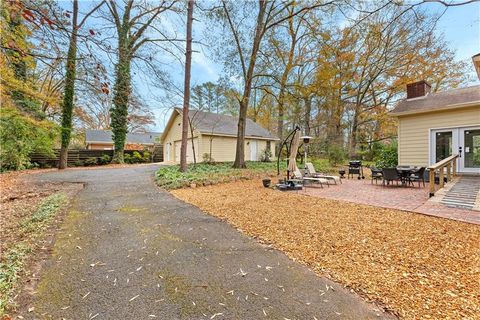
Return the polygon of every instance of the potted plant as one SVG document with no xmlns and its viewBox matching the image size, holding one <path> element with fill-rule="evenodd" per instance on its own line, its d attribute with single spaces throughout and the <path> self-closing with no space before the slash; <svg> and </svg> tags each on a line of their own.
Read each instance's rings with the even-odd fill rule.
<svg viewBox="0 0 480 320">
<path fill-rule="evenodd" d="M 262 180 L 263 185 L 266 189 L 267 188 L 269 187 L 271 183 L 271 179 L 269 178 L 265 178 L 263 179 Z"/>
</svg>

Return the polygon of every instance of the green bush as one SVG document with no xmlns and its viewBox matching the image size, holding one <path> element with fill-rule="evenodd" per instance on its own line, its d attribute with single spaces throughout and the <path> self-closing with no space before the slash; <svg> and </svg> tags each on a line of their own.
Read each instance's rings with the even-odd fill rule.
<svg viewBox="0 0 480 320">
<path fill-rule="evenodd" d="M 78 160 L 76 160 L 73 165 L 73 166 L 77 167 L 82 166 L 84 165 L 82 161 Z"/>
<path fill-rule="evenodd" d="M 132 161 L 132 156 L 128 153 L 124 153 L 124 162 L 128 164 L 134 163 Z"/>
<path fill-rule="evenodd" d="M 84 165 L 87 166 L 93 166 L 97 164 L 97 158 L 95 157 L 91 157 L 87 158 L 84 162 Z"/>
<path fill-rule="evenodd" d="M 151 161 L 151 153 L 147 151 L 144 151 L 143 153 L 142 162 L 143 162 L 147 163 Z"/>
<path fill-rule="evenodd" d="M 111 157 L 109 155 L 105 154 L 103 156 L 98 159 L 98 163 L 101 165 L 105 165 L 109 163 L 110 163 L 111 159 Z"/>
<path fill-rule="evenodd" d="M 389 145 L 384 147 L 380 154 L 375 160 L 375 166 L 382 169 L 385 168 L 395 168 L 398 164 L 398 146 L 396 141 L 394 141 Z"/>
<path fill-rule="evenodd" d="M 137 151 L 134 151 L 132 157 L 132 163 L 139 163 L 143 162 L 143 158 L 141 154 Z"/>
<path fill-rule="evenodd" d="M 29 155 L 34 152 L 41 152 L 47 155 L 53 156 L 52 148 L 58 133 L 58 128 L 51 122 L 45 120 L 39 121 L 23 114 L 17 110 L 12 108 L 0 108 L 0 171 L 13 170 L 19 170 L 27 168 L 30 160 Z"/>
<path fill-rule="evenodd" d="M 328 151 L 328 159 L 331 166 L 337 166 L 337 165 L 342 163 L 346 158 L 346 154 L 344 149 L 340 146 L 336 145 L 331 145 Z"/>
</svg>

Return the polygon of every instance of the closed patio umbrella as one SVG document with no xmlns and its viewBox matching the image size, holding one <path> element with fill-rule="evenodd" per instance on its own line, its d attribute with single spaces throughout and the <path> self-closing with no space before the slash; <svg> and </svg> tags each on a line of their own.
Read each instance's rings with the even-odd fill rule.
<svg viewBox="0 0 480 320">
<path fill-rule="evenodd" d="M 297 170 L 296 159 L 297 151 L 298 153 L 299 144 L 300 130 L 296 131 L 292 139 L 291 149 L 290 151 L 288 167 L 288 171 L 290 172 L 294 172 Z"/>
</svg>

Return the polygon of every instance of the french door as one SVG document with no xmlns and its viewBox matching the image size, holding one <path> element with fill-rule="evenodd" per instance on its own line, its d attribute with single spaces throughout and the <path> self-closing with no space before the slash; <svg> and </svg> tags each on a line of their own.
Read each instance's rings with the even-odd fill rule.
<svg viewBox="0 0 480 320">
<path fill-rule="evenodd" d="M 462 172 L 480 173 L 480 127 L 472 127 L 468 128 L 463 128 L 459 129 L 459 146 L 461 152 L 462 150 L 461 157 L 460 166 L 459 170 Z"/>
<path fill-rule="evenodd" d="M 457 167 L 459 172 L 472 173 L 480 173 L 480 127 L 467 127 L 463 128 L 457 128 L 439 129 L 431 130 L 430 157 L 430 164 L 433 164 L 442 160 L 453 154 L 459 154 L 458 163 Z"/>
</svg>

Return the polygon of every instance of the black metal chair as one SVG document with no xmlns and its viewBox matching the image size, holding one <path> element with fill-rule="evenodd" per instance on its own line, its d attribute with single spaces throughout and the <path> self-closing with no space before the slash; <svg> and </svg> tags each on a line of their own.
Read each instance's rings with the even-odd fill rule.
<svg viewBox="0 0 480 320">
<path fill-rule="evenodd" d="M 418 181 L 418 184 L 420 188 L 420 183 L 423 182 L 423 186 L 425 187 L 425 173 L 426 167 L 421 167 L 417 170 L 413 170 L 411 174 L 409 175 L 408 179 L 412 184 L 416 181 Z"/>
<path fill-rule="evenodd" d="M 382 170 L 375 167 L 370 167 L 371 173 L 371 183 L 373 184 L 374 179 L 377 185 L 378 184 L 378 180 L 382 180 L 383 178 L 383 174 Z"/>
<path fill-rule="evenodd" d="M 349 179 L 351 174 L 352 177 L 353 178 L 356 173 L 358 175 L 358 179 L 364 179 L 362 163 L 362 162 L 358 160 L 356 161 L 349 161 L 348 176 Z"/>
<path fill-rule="evenodd" d="M 395 181 L 396 181 L 398 186 L 398 183 L 400 180 L 397 169 L 395 168 L 385 168 L 382 170 L 383 176 L 383 186 L 391 184 L 389 183 Z"/>
</svg>

